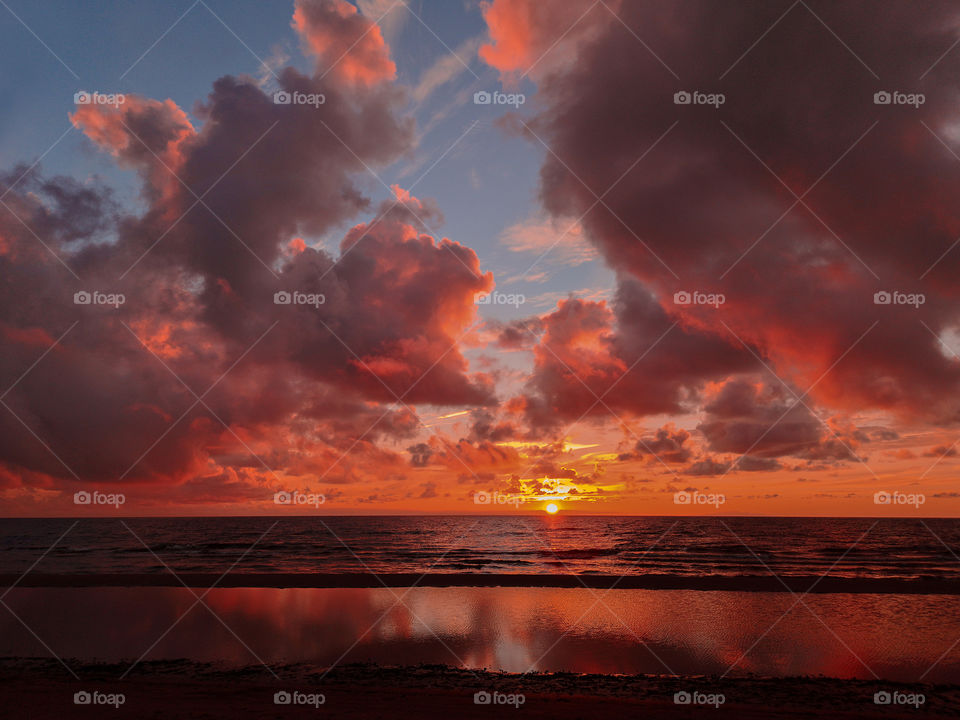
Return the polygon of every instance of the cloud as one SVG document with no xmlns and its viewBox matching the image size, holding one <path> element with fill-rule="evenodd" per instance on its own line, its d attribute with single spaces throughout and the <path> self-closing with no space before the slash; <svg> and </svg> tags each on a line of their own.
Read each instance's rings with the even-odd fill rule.
<svg viewBox="0 0 960 720">
<path fill-rule="evenodd" d="M 479 55 L 486 63 L 498 69 L 505 78 L 514 79 L 536 68 L 539 76 L 567 63 L 573 62 L 576 45 L 592 33 L 597 26 L 611 19 L 607 11 L 588 0 L 575 0 L 554 4 L 535 2 L 513 2 L 509 0 L 496 0 L 482 4 L 484 19 L 489 29 L 491 41 L 480 48 Z M 616 7 L 617 2 L 610 2 L 610 7 Z"/>
<path fill-rule="evenodd" d="M 471 475 L 491 472 L 502 473 L 516 472 L 525 466 L 516 448 L 496 444 L 487 440 L 480 440 L 473 442 L 463 438 L 455 442 L 435 434 L 428 441 L 429 447 L 433 451 L 432 462 L 444 465 L 449 471 L 466 472 Z"/>
<path fill-rule="evenodd" d="M 300 35 L 307 50 L 318 57 L 318 65 L 326 73 L 333 74 L 354 85 L 365 86 L 395 79 L 397 68 L 389 56 L 389 49 L 378 26 L 366 15 L 358 13 L 357 8 L 345 0 L 297 0 L 292 25 Z"/>
<path fill-rule="evenodd" d="M 687 430 L 676 428 L 673 424 L 669 424 L 656 431 L 653 435 L 640 438 L 636 443 L 632 452 L 620 455 L 620 459 L 624 460 L 647 457 L 650 461 L 658 461 L 669 464 L 683 464 L 690 460 L 694 450 L 688 442 L 690 434 Z"/>
<path fill-rule="evenodd" d="M 406 0 L 356 0 L 357 7 L 364 16 L 379 25 L 387 42 L 393 42 L 399 35 L 410 16 Z"/>
<path fill-rule="evenodd" d="M 534 316 L 527 318 L 523 318 L 506 322 L 491 320 L 486 323 L 487 328 L 496 334 L 495 342 L 498 347 L 505 350 L 513 350 L 528 349 L 537 343 L 539 337 L 543 331 L 543 324 L 541 318 Z"/>
<path fill-rule="evenodd" d="M 419 443 L 408 448 L 407 449 L 411 456 L 411 464 L 415 467 L 424 467 L 428 465 L 433 452 L 429 445 L 425 443 Z"/>
<path fill-rule="evenodd" d="M 410 464 L 393 446 L 413 446 L 422 426 L 409 404 L 486 406 L 495 403 L 490 377 L 471 371 L 457 341 L 476 320 L 475 295 L 494 287 L 472 248 L 425 233 L 421 220 L 441 221 L 437 205 L 396 187 L 394 200 L 376 206 L 364 195 L 358 178 L 405 155 L 413 147 L 413 121 L 400 115 L 405 97 L 393 83 L 394 68 L 380 31 L 345 2 L 297 2 L 293 21 L 318 62 L 311 75 L 288 67 L 278 72 L 281 90 L 325 95 L 322 114 L 312 105 L 274 103 L 253 78 L 222 76 L 194 111 L 196 126 L 174 102 L 129 95 L 120 106 L 80 105 L 70 119 L 95 146 L 138 175 L 145 211 L 121 211 L 103 186 L 14 169 L 0 176 L 0 192 L 15 215 L 0 213 L 0 373 L 12 381 L 31 369 L 4 398 L 12 411 L 0 415 L 0 471 L 32 486 L 58 491 L 85 482 L 132 484 L 146 500 L 154 486 L 169 488 L 154 501 L 226 502 L 272 497 L 271 487 L 323 482 L 342 486 L 401 474 Z M 328 233 L 352 221 L 335 256 L 307 245 L 301 238 Z M 115 306 L 73 303 L 76 291 L 124 296 Z M 299 293 L 316 301 L 277 303 L 276 293 Z"/>
<path fill-rule="evenodd" d="M 759 460 L 788 456 L 821 460 L 832 459 L 836 460 L 855 459 L 852 450 L 859 442 L 848 433 L 846 437 L 835 435 L 817 419 L 810 411 L 782 386 L 756 383 L 743 379 L 732 379 L 718 387 L 704 405 L 705 419 L 697 427 L 706 439 L 711 450 L 722 453 L 749 454 L 755 458 L 741 469 L 748 469 L 751 463 L 756 467 Z"/>
<path fill-rule="evenodd" d="M 692 476 L 714 476 L 726 474 L 730 468 L 730 463 L 717 460 L 713 458 L 704 458 L 692 464 L 683 470 L 681 474 Z"/>
<path fill-rule="evenodd" d="M 479 441 L 502 442 L 520 436 L 520 430 L 512 423 L 508 421 L 497 421 L 494 413 L 486 409 L 477 409 L 472 412 L 469 440 L 474 442 Z"/>
<path fill-rule="evenodd" d="M 960 188 L 960 163 L 931 131 L 950 144 L 948 129 L 958 125 L 960 54 L 942 54 L 952 44 L 960 18 L 952 4 L 928 4 L 918 13 L 901 4 L 816 6 L 823 23 L 801 4 L 767 34 L 787 6 L 690 1 L 681 4 L 627 3 L 591 10 L 531 74 L 538 88 L 534 115 L 513 117 L 506 125 L 543 153 L 540 194 L 544 209 L 557 218 L 582 216 L 584 233 L 618 275 L 620 302 L 660 307 L 659 327 L 676 322 L 692 356 L 705 358 L 700 368 L 665 345 L 641 365 L 648 382 L 631 405 L 640 414 L 676 410 L 722 376 L 720 356 L 726 355 L 726 370 L 764 372 L 758 357 L 800 392 L 811 387 L 809 404 L 841 412 L 881 411 L 908 420 L 949 424 L 960 420 L 953 398 L 960 389 L 960 364 L 939 349 L 939 336 L 958 325 L 956 277 L 960 252 L 949 251 L 960 231 L 960 216 L 952 199 Z M 582 9 L 576 2 L 561 10 L 530 0 L 496 0 L 483 10 L 492 39 L 479 57 L 505 75 L 521 73 L 556 42 Z M 554 348 L 595 392 L 635 358 L 619 349 L 641 336 L 648 345 L 659 336 L 652 326 L 618 310 L 606 329 L 593 331 L 590 351 Z M 539 352 L 533 404 L 543 415 L 589 406 L 591 394 L 566 379 L 562 365 Z M 874 92 L 885 86 L 926 93 L 921 108 L 874 105 Z M 675 104 L 673 94 L 682 89 L 724 93 L 721 108 Z M 926 295 L 923 306 L 876 305 L 874 292 L 895 290 Z M 727 301 L 719 307 L 674 304 L 675 292 L 723 293 Z M 814 426 L 797 415 L 796 436 L 776 441 L 786 447 L 814 443 Z M 758 434 L 743 424 L 724 423 L 726 443 L 738 447 Z M 682 380 L 649 367 L 658 355 L 688 367 Z M 636 34 L 662 38 L 660 45 L 637 43 Z M 571 307 L 555 318 L 573 322 Z M 916 81 L 940 58 L 919 89 Z M 640 317 L 654 319 L 654 307 L 645 307 Z M 615 395 L 631 395 L 626 379 Z"/>
<path fill-rule="evenodd" d="M 637 416 L 688 412 L 694 408 L 703 385 L 709 380 L 721 381 L 732 373 L 746 371 L 755 367 L 755 361 L 748 353 L 726 341 L 674 323 L 642 285 L 628 278 L 623 278 L 612 307 L 606 303 L 571 299 L 560 303 L 555 311 L 540 318 L 545 332 L 534 350 L 534 370 L 528 382 L 525 397 L 527 419 L 534 428 L 546 433 L 580 417 L 609 418 L 612 412 Z"/>
<path fill-rule="evenodd" d="M 432 481 L 428 481 L 420 485 L 423 489 L 418 497 L 421 499 L 428 499 L 435 498 L 438 496 L 436 483 Z"/>
<path fill-rule="evenodd" d="M 782 466 L 780 462 L 773 458 L 762 458 L 748 455 L 741 458 L 737 464 L 735 469 L 748 472 L 762 472 L 760 471 L 771 472 L 780 469 Z"/>
<path fill-rule="evenodd" d="M 129 95 L 121 106 L 89 104 L 77 106 L 75 112 L 69 115 L 71 122 L 102 149 L 114 156 L 121 167 L 132 168 L 139 172 L 144 181 L 142 188 L 146 199 L 155 204 L 168 206 L 165 220 L 171 222 L 177 218 L 170 214 L 187 210 L 176 205 L 175 199 L 180 189 L 177 174 L 183 171 L 188 145 L 196 139 L 196 132 L 185 112 L 170 100 L 160 101 Z"/>
<path fill-rule="evenodd" d="M 499 241 L 513 252 L 529 254 L 536 260 L 549 258 L 549 263 L 574 267 L 598 258 L 597 250 L 583 238 L 583 229 L 576 220 L 532 217 L 504 229 Z"/>
</svg>

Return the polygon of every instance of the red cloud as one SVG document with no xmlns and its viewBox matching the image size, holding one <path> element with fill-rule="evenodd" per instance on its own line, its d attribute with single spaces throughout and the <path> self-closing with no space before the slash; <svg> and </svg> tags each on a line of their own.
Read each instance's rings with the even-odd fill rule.
<svg viewBox="0 0 960 720">
<path fill-rule="evenodd" d="M 594 28 L 613 19 L 608 11 L 589 0 L 573 0 L 557 3 L 531 2 L 514 2 L 510 0 L 496 0 L 482 4 L 483 16 L 487 24 L 492 42 L 481 46 L 479 57 L 508 77 L 524 74 L 535 67 L 539 75 L 563 62 L 571 60 L 576 43 Z M 611 1 L 608 6 L 615 9 L 619 3 Z"/>
<path fill-rule="evenodd" d="M 757 363 L 747 352 L 722 338 L 706 335 L 694 329 L 676 325 L 651 295 L 636 281 L 623 278 L 612 308 L 601 302 L 569 300 L 560 303 L 556 311 L 541 318 L 545 332 L 534 349 L 535 367 L 529 383 L 524 412 L 535 430 L 555 430 L 582 417 L 612 418 L 611 412 L 638 415 L 687 412 L 695 408 L 701 388 L 709 380 L 720 380 L 732 373 L 752 370 Z"/>
<path fill-rule="evenodd" d="M 187 150 L 186 145 L 195 137 L 196 133 L 186 114 L 171 99 L 162 102 L 127 94 L 123 104 L 114 106 L 95 104 L 80 105 L 69 117 L 74 126 L 80 129 L 101 148 L 111 153 L 122 166 L 136 169 L 144 178 L 144 192 L 151 201 L 165 209 L 164 220 L 172 223 L 185 209 L 176 201 L 182 191 L 176 174 L 182 171 Z"/>
<path fill-rule="evenodd" d="M 354 226 L 342 240 L 339 259 L 293 239 L 316 236 L 375 208 L 359 189 L 358 177 L 401 157 L 413 144 L 412 122 L 398 115 L 403 98 L 390 81 L 395 72 L 378 29 L 343 2 L 300 2 L 295 20 L 321 61 L 315 74 L 306 76 L 289 67 L 279 73 L 282 90 L 325 95 L 322 115 L 312 106 L 277 103 L 250 79 L 223 76 L 196 110 L 197 128 L 175 104 L 130 96 L 117 107 L 82 105 L 70 118 L 96 145 L 139 174 L 147 207 L 142 215 L 121 214 L 104 188 L 17 169 L 0 176 L 3 199 L 48 247 L 8 213 L 0 214 L 0 273 L 0 375 L 12 383 L 58 338 L 63 338 L 8 394 L 0 416 L 0 465 L 23 478 L 41 478 L 54 489 L 75 482 L 168 483 L 181 489 L 170 495 L 204 501 L 220 483 L 229 497 L 254 496 L 279 482 L 358 482 L 407 465 L 398 453 L 378 447 L 379 440 L 410 440 L 420 423 L 395 397 L 409 403 L 488 405 L 494 402 L 490 378 L 471 372 L 457 342 L 476 319 L 475 294 L 492 289 L 493 276 L 482 271 L 476 253 L 457 242 L 427 235 L 421 222 L 442 220 L 434 205 L 397 188 L 394 201 L 377 208 L 377 218 Z M 124 295 L 117 307 L 73 304 L 78 290 Z M 295 291 L 324 299 L 311 305 L 276 304 L 275 293 Z M 337 54 L 353 46 L 333 72 L 326 72 Z"/>
</svg>

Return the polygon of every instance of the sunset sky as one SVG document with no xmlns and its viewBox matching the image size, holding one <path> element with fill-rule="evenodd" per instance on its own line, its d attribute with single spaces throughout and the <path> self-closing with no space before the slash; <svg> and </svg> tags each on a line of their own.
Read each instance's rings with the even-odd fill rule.
<svg viewBox="0 0 960 720">
<path fill-rule="evenodd" d="M 5 66 L 0 146 L 0 514 L 10 516 L 99 514 L 524 513 L 557 503 L 562 513 L 957 516 L 960 379 L 960 10 L 955 3 L 752 2 L 579 0 L 226 2 L 37 4 L 12 0 L 0 12 L 0 55 Z M 75 505 L 76 492 L 123 494 L 124 505 Z M 276 492 L 323 495 L 323 504 L 277 505 Z"/>
</svg>

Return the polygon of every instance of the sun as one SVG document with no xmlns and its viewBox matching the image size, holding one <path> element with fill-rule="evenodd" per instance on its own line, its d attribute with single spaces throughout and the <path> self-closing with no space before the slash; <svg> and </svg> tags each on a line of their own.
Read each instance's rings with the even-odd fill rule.
<svg viewBox="0 0 960 720">
<path fill-rule="evenodd" d="M 559 508 L 557 504 L 553 503 L 549 503 L 545 508 L 546 512 L 550 514 L 554 514 L 558 512 Z"/>
</svg>

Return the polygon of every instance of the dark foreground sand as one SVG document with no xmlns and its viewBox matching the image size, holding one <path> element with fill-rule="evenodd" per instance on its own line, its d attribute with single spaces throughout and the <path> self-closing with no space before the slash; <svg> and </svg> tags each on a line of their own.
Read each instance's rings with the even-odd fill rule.
<svg viewBox="0 0 960 720">
<path fill-rule="evenodd" d="M 321 681 L 322 669 L 304 665 L 275 667 L 282 681 L 276 681 L 261 665 L 232 670 L 184 661 L 144 662 L 123 681 L 116 680 L 128 666 L 67 662 L 82 680 L 76 681 L 55 660 L 0 659 L 0 717 L 42 719 L 89 718 L 261 719 L 286 718 L 382 718 L 392 720 L 419 718 L 532 718 L 712 718 L 758 720 L 766 718 L 960 718 L 960 686 L 908 685 L 822 678 L 741 678 L 720 680 L 706 677 L 613 676 L 558 673 L 519 675 L 451 669 L 441 666 L 383 668 L 370 665 L 350 665 L 336 668 Z M 927 702 L 918 709 L 874 705 L 873 693 L 883 690 L 924 693 Z M 682 690 L 725 694 L 726 702 L 718 708 L 673 704 L 673 694 Z M 274 705 L 274 693 L 284 690 L 323 694 L 326 702 L 317 708 Z M 123 693 L 126 701 L 120 708 L 74 704 L 73 697 L 78 692 Z M 474 693 L 483 690 L 526 696 L 521 707 L 474 705 Z"/>
</svg>

